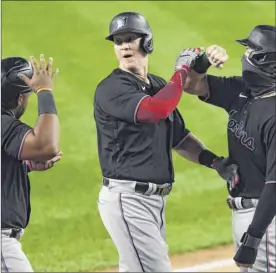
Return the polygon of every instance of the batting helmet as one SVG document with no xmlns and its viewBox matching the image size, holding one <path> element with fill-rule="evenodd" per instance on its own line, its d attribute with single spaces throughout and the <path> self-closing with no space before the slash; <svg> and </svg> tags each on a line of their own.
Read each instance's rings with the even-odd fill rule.
<svg viewBox="0 0 276 273">
<path fill-rule="evenodd" d="M 105 38 L 108 40 L 113 41 L 113 35 L 123 33 L 130 32 L 135 33 L 142 34 L 143 37 L 141 42 L 141 46 L 145 53 L 150 54 L 153 52 L 153 35 L 149 25 L 145 17 L 138 13 L 134 12 L 124 12 L 115 16 L 112 20 L 109 26 L 109 35 Z"/>
<path fill-rule="evenodd" d="M 9 106 L 11 108 L 15 108 L 17 105 L 17 101 L 20 94 L 28 93 L 33 90 L 28 86 L 18 76 L 19 73 L 23 74 L 30 78 L 32 77 L 33 73 L 33 69 L 31 63 L 27 60 L 21 57 L 9 57 L 1 60 L 1 105 L 5 107 Z"/>
<path fill-rule="evenodd" d="M 260 68 L 267 67 L 272 67 L 276 66 L 276 27 L 268 25 L 257 25 L 251 32 L 247 39 L 241 39 L 235 40 L 244 46 L 248 46 L 249 48 L 246 54 L 246 56 L 253 65 Z"/>
</svg>

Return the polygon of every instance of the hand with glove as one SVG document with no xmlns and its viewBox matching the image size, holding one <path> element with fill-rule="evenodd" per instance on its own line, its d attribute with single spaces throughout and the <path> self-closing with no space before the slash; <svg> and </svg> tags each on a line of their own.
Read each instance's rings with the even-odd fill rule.
<svg viewBox="0 0 276 273">
<path fill-rule="evenodd" d="M 222 179 L 223 178 L 229 184 L 230 190 L 234 188 L 239 182 L 238 167 L 236 164 L 232 163 L 229 157 L 227 158 L 222 157 L 218 157 L 213 160 L 212 168 L 216 170 Z"/>
<path fill-rule="evenodd" d="M 257 256 L 258 250 L 261 240 L 261 238 L 257 238 L 252 236 L 247 232 L 245 232 L 242 237 L 241 240 L 242 244 L 239 248 L 236 254 L 233 259 L 238 267 L 246 267 L 244 268 L 252 267 L 255 262 Z"/>
<path fill-rule="evenodd" d="M 238 167 L 238 166 L 231 161 L 229 157 L 228 158 L 220 157 L 216 155 L 212 152 L 206 149 L 204 149 L 199 155 L 198 162 L 203 165 L 213 169 L 217 171 L 221 178 L 223 178 L 229 185 L 231 191 L 239 182 Z"/>
<path fill-rule="evenodd" d="M 180 52 L 180 53 L 177 57 L 174 70 L 175 72 L 180 70 L 184 70 L 187 72 L 189 72 L 194 65 L 197 59 L 200 55 L 200 51 L 201 52 L 203 48 L 189 48 Z"/>
</svg>

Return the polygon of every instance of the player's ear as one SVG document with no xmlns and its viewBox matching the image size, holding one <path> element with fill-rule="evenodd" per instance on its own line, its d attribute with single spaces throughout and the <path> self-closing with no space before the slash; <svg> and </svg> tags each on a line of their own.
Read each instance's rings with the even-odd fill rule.
<svg viewBox="0 0 276 273">
<path fill-rule="evenodd" d="M 148 55 L 145 51 L 144 49 L 143 51 L 143 47 L 144 41 L 145 43 L 144 37 L 141 37 L 139 40 L 139 50 L 143 57 L 146 57 Z"/>
<path fill-rule="evenodd" d="M 24 102 L 24 98 L 22 94 L 20 94 L 18 98 L 18 105 L 21 106 Z"/>
</svg>

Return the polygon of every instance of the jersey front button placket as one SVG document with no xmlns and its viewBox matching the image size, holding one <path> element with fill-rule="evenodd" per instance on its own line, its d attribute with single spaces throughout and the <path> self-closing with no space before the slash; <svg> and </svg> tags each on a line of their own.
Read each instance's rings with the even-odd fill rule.
<svg viewBox="0 0 276 273">
<path fill-rule="evenodd" d="M 250 100 L 249 102 L 248 100 L 244 106 L 243 111 L 244 116 L 245 115 L 247 115 L 248 111 L 248 106 L 249 108 L 251 104 L 252 106 L 252 101 Z"/>
</svg>

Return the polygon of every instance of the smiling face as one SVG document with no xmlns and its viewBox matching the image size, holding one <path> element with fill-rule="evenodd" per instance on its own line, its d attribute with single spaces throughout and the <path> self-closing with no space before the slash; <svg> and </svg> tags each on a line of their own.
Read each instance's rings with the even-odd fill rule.
<svg viewBox="0 0 276 273">
<path fill-rule="evenodd" d="M 118 60 L 120 64 L 119 67 L 124 70 L 127 70 L 133 73 L 136 73 L 142 69 L 147 65 L 147 55 L 141 50 L 141 46 L 140 45 L 142 37 L 140 34 L 132 33 L 121 33 L 123 34 L 118 34 L 113 37 L 115 53 Z"/>
</svg>

